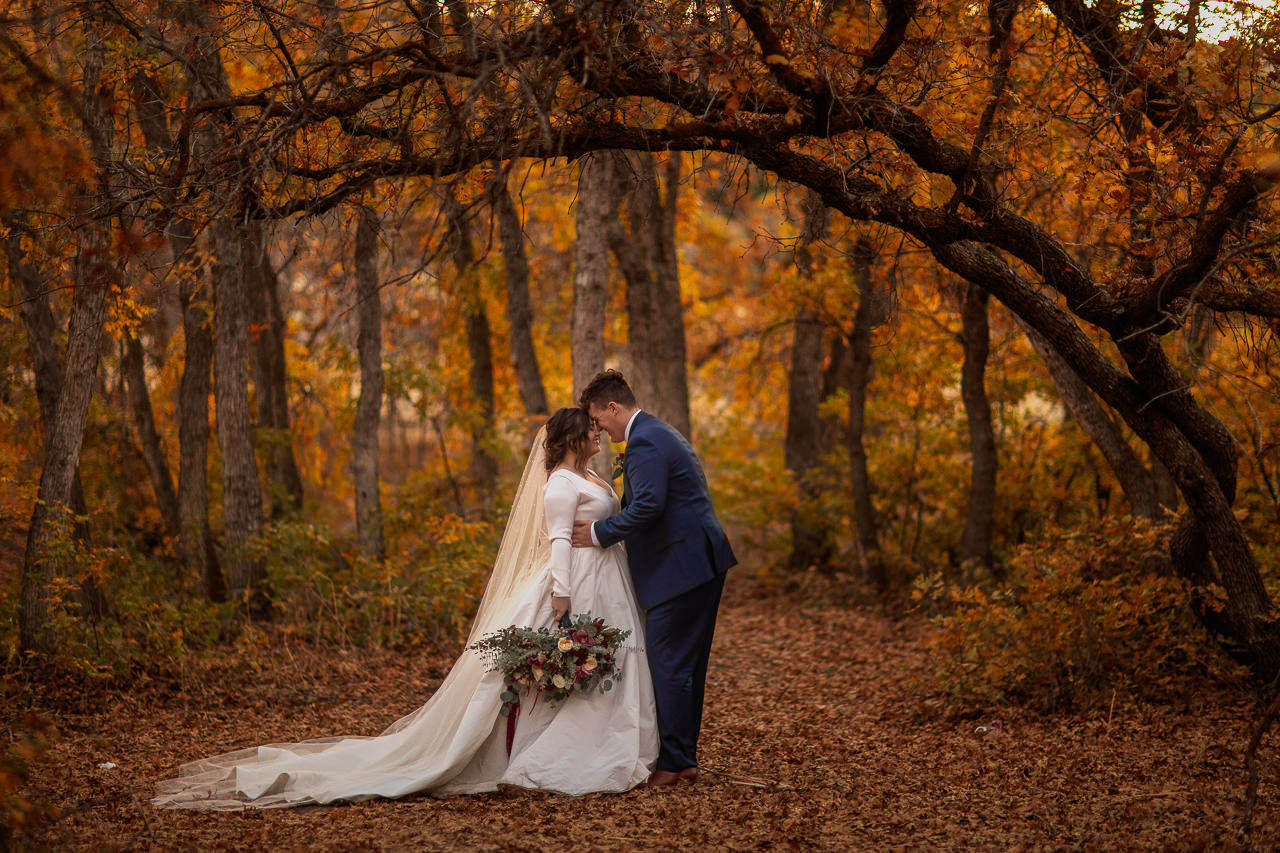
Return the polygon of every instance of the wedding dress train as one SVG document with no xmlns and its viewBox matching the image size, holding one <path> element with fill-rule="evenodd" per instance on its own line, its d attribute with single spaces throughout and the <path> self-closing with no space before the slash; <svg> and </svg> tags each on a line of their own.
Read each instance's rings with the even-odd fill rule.
<svg viewBox="0 0 1280 853">
<path fill-rule="evenodd" d="M 643 624 L 621 544 L 608 549 L 578 548 L 558 552 L 569 563 L 572 612 L 587 612 L 631 633 L 617 659 L 623 674 L 608 693 L 575 694 L 557 704 L 523 695 L 509 755 L 507 749 L 507 718 L 501 715 L 502 674 L 488 671 L 478 653 L 466 649 L 434 695 L 422 706 L 375 737 L 338 737 L 248 748 L 182 765 L 178 778 L 159 783 L 153 804 L 161 807 L 212 810 L 279 807 L 397 797 L 418 792 L 441 796 L 491 791 L 504 784 L 575 794 L 625 791 L 645 781 L 656 761 L 658 748 L 655 702 L 643 639 Z M 497 560 L 467 643 L 507 625 L 551 626 L 552 561 L 546 519 L 557 536 L 576 519 L 598 520 L 617 512 L 617 498 L 607 484 L 560 469 L 546 476 L 541 432 L 525 469 Z"/>
</svg>

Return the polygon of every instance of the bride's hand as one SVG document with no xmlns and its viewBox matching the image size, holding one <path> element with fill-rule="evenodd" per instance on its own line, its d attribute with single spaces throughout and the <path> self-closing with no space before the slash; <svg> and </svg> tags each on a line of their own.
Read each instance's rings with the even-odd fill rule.
<svg viewBox="0 0 1280 853">
<path fill-rule="evenodd" d="M 569 612 L 571 607 L 571 599 L 567 596 L 558 596 L 554 595 L 551 597 L 553 616 L 555 620 L 559 621 L 563 615 Z"/>
</svg>

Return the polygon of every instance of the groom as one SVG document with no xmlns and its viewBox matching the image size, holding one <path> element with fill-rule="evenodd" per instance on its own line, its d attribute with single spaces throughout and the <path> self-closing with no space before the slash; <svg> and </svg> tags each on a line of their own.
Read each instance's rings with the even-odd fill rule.
<svg viewBox="0 0 1280 853">
<path fill-rule="evenodd" d="M 626 441 L 623 463 L 623 512 L 603 521 L 575 523 L 573 546 L 605 548 L 625 539 L 638 602 L 645 610 L 648 655 L 655 688 L 661 745 L 656 769 L 646 785 L 661 788 L 698 777 L 696 748 L 701 722 L 705 682 L 716 616 L 727 568 L 737 562 L 712 505 L 703 471 L 689 443 L 674 428 L 638 409 L 633 391 L 619 372 L 611 370 L 598 374 L 583 391 L 580 400 L 597 429 L 604 429 L 615 442 Z"/>
</svg>

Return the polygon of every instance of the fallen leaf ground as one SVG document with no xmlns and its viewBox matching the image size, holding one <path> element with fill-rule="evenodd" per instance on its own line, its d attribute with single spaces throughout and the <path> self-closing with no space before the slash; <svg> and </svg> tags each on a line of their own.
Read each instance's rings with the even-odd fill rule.
<svg viewBox="0 0 1280 853">
<path fill-rule="evenodd" d="M 719 619 L 701 748 L 704 776 L 694 787 L 572 798 L 518 790 L 445 800 L 422 797 L 339 806 L 213 814 L 155 810 L 147 803 L 155 783 L 183 761 L 248 745 L 338 734 L 375 734 L 426 699 L 448 670 L 449 657 L 418 652 L 319 650 L 291 645 L 283 638 L 263 652 L 193 665 L 175 678 L 153 679 L 97 696 L 53 690 L 11 696 L 0 722 L 11 728 L 30 709 L 56 719 L 58 731 L 50 750 L 35 762 L 27 796 L 46 798 L 64 810 L 60 820 L 16 838 L 19 849 L 236 851 L 641 850 L 1271 850 L 1280 847 L 1280 772 L 1270 737 L 1258 753 L 1263 771 L 1253 834 L 1247 845 L 1237 838 L 1247 781 L 1243 756 L 1257 712 L 1249 697 L 1217 690 L 1193 705 L 1138 704 L 1123 698 L 1093 715 L 1044 717 L 1019 708 L 965 709 L 940 700 L 929 685 L 925 625 L 913 619 L 894 621 L 876 612 L 798 604 L 731 581 Z M 977 730 L 998 717 L 1004 731 Z"/>
</svg>

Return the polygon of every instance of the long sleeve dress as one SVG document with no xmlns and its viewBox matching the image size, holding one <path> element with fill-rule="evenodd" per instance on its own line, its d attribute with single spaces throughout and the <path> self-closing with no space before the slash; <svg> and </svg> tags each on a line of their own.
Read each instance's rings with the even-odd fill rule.
<svg viewBox="0 0 1280 853">
<path fill-rule="evenodd" d="M 426 704 L 375 737 L 342 737 L 254 747 L 185 764 L 176 779 L 159 783 L 153 803 L 161 807 L 218 810 L 276 807 L 398 797 L 419 792 L 442 796 L 492 791 L 505 784 L 572 794 L 625 791 L 645 781 L 656 762 L 659 744 L 653 688 L 644 645 L 644 623 L 634 593 L 623 547 L 574 549 L 568 545 L 574 521 L 603 519 L 617 511 L 617 498 L 607 484 L 562 469 L 550 473 L 543 493 L 552 554 L 550 561 L 502 605 L 509 625 L 552 625 L 551 592 L 568 592 L 573 614 L 588 613 L 632 633 L 616 658 L 623 675 L 606 693 L 576 694 L 557 704 L 523 697 L 509 755 L 506 748 L 507 719 L 501 715 L 502 674 L 488 671 L 476 651 L 465 650 L 437 692 Z"/>
</svg>

